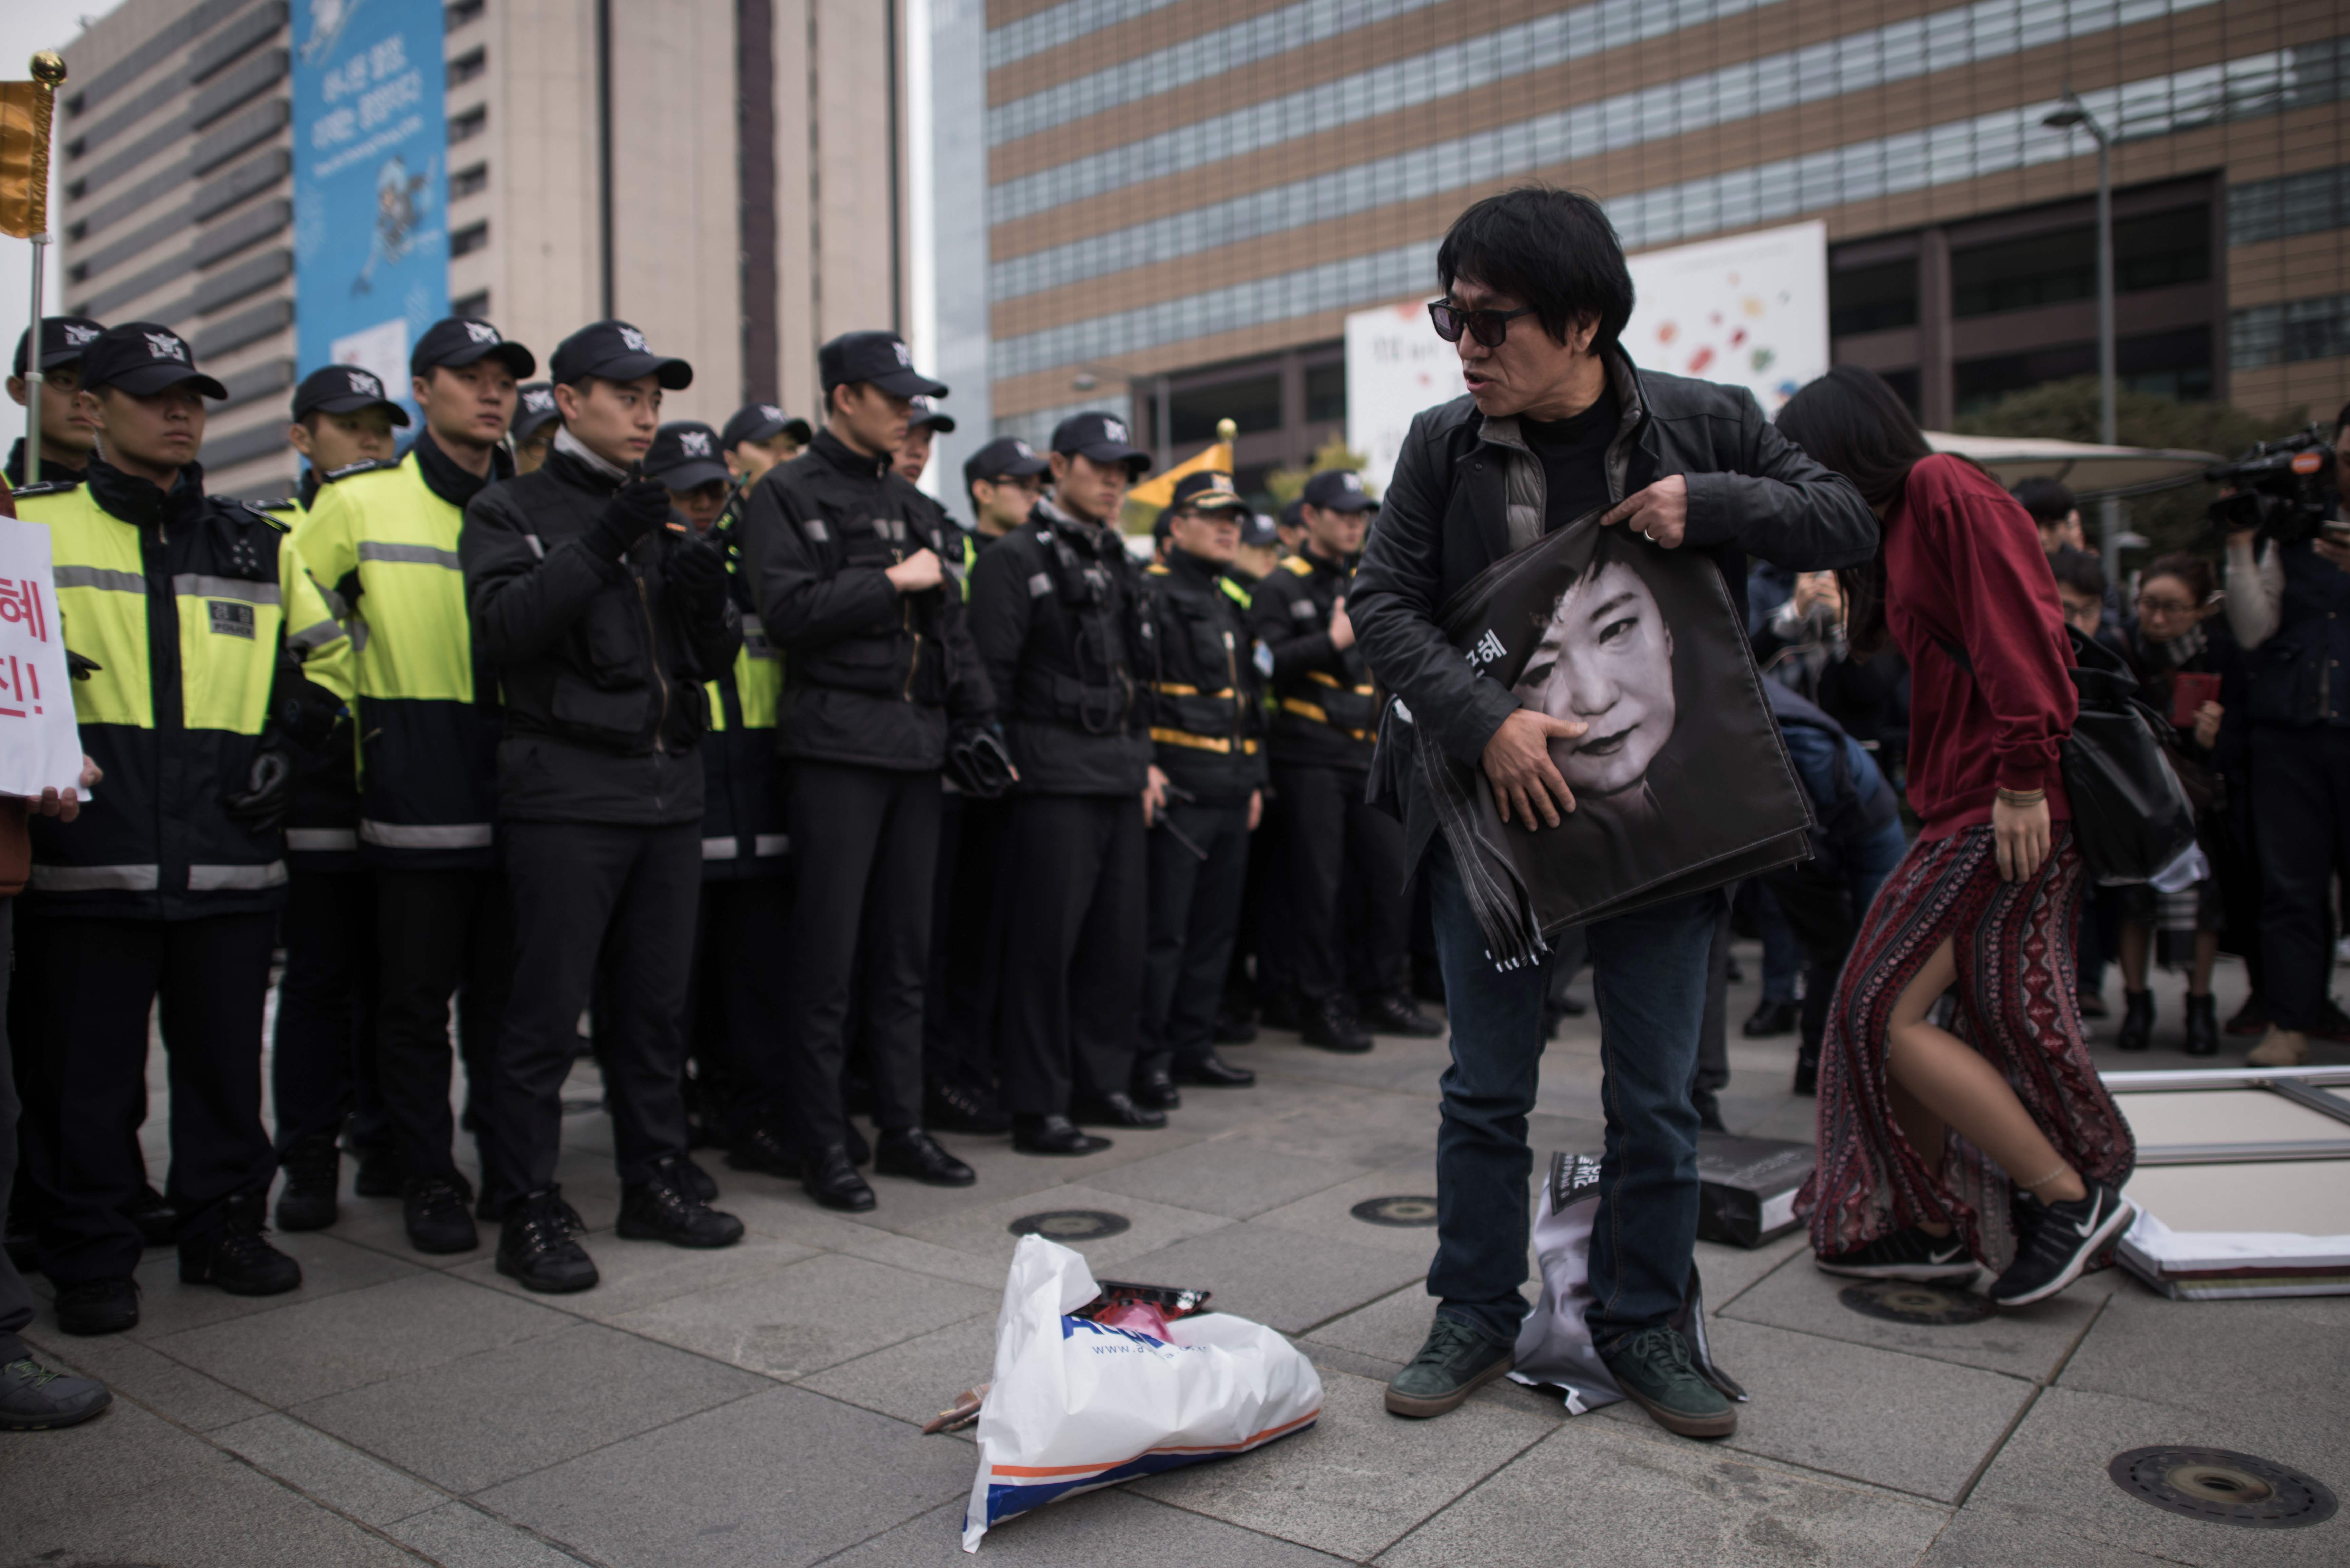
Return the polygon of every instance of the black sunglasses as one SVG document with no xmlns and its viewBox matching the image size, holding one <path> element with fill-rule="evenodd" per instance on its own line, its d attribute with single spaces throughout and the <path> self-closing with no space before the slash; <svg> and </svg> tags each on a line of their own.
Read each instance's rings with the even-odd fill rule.
<svg viewBox="0 0 2350 1568">
<path fill-rule="evenodd" d="M 1442 300 L 1427 306 L 1435 329 L 1441 340 L 1458 344 L 1465 329 L 1480 345 L 1495 349 L 1504 343 L 1510 320 L 1535 312 L 1535 307 L 1526 306 L 1506 311 L 1495 309 L 1463 309 Z"/>
</svg>

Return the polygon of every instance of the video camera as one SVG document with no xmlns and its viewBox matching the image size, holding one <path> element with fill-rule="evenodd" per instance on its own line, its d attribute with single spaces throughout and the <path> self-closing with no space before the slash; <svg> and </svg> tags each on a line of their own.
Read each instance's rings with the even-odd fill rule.
<svg viewBox="0 0 2350 1568">
<path fill-rule="evenodd" d="M 2210 504 L 2206 514 L 2216 533 L 2224 535 L 2251 529 L 2283 546 L 2317 536 L 2334 503 L 2335 454 L 2326 434 L 2315 424 L 2309 429 L 2276 441 L 2259 443 L 2233 462 L 2208 468 L 2205 478 L 2236 492 Z"/>
</svg>

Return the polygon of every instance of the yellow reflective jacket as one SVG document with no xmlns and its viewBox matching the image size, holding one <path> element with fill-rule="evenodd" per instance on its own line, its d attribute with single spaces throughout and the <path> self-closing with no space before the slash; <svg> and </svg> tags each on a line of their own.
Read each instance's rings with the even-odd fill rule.
<svg viewBox="0 0 2350 1568">
<path fill-rule="evenodd" d="M 82 745 L 105 774 L 73 824 L 36 818 L 28 897 L 62 914 L 167 919 L 268 910 L 281 902 L 286 874 L 282 830 L 246 828 L 227 817 L 224 798 L 246 789 L 252 760 L 272 726 L 300 727 L 305 712 L 348 703 L 352 694 L 348 640 L 276 523 L 253 506 L 205 496 L 195 464 L 169 494 L 94 459 L 86 485 L 33 488 L 18 494 L 19 517 L 48 526 L 66 648 L 99 667 L 72 686 Z"/>
<path fill-rule="evenodd" d="M 463 511 L 430 488 L 413 450 L 398 461 L 341 470 L 328 478 L 294 536 L 294 546 L 352 628 L 361 753 L 358 835 L 363 861 L 415 869 L 485 867 L 494 864 L 496 752 L 500 732 L 496 686 L 476 670 L 459 549 Z"/>
</svg>

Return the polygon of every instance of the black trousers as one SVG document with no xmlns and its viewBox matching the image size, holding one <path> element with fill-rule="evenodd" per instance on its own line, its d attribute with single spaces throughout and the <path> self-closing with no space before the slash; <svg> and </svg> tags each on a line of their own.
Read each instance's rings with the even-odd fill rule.
<svg viewBox="0 0 2350 1568">
<path fill-rule="evenodd" d="M 57 1286 L 132 1274 L 144 1246 L 139 1229 L 120 1213 L 146 1186 L 136 1135 L 144 1114 L 150 1016 L 160 1002 L 161 1035 L 168 1054 L 171 1162 L 165 1194 L 185 1216 L 182 1237 L 199 1238 L 220 1225 L 224 1200 L 241 1193 L 265 1191 L 276 1172 L 276 1156 L 262 1118 L 262 1025 L 275 935 L 276 917 L 257 912 L 170 921 L 44 916 L 24 921 L 16 935 L 17 971 L 10 1011 L 17 1086 L 23 1100 L 21 1173 L 42 1268 Z"/>
<path fill-rule="evenodd" d="M 1139 793 L 1134 794 L 1014 796 L 1003 848 L 999 923 L 1005 931 L 997 1033 L 1007 1109 L 1018 1115 L 1066 1114 L 1073 1094 L 1091 1097 L 1128 1089 L 1134 1064 L 1146 921 L 1145 828 Z"/>
<path fill-rule="evenodd" d="M 923 1026 L 925 1077 L 973 1089 L 993 1090 L 996 1077 L 994 1012 L 1002 936 L 994 919 L 997 872 L 1009 803 L 945 793 L 942 805 Z"/>
<path fill-rule="evenodd" d="M 491 1055 L 503 1026 L 516 967 L 513 901 L 505 876 L 494 870 L 377 870 L 376 874 L 380 1008 L 377 1032 L 377 1076 L 399 1161 L 408 1178 L 452 1175 L 454 1125 L 449 1106 L 452 1059 L 449 1029 L 452 995 L 457 1001 L 458 1043 L 478 1117 Z M 486 1135 L 476 1132 L 487 1171 Z"/>
<path fill-rule="evenodd" d="M 13 953 L 11 935 L 14 898 L 0 896 L 0 1216 L 7 1212 L 18 1161 L 18 1127 L 20 1106 L 15 1084 L 6 1020 Z M 5 1251 L 0 1251 L 0 1366 L 26 1357 L 28 1351 L 18 1334 L 35 1316 L 35 1301 L 26 1282 Z"/>
<path fill-rule="evenodd" d="M 1250 999 L 1258 1006 L 1292 996 L 1296 989 L 1293 921 L 1289 893 L 1289 806 L 1276 784 L 1266 791 L 1263 817 L 1253 841 L 1243 918 L 1243 939 L 1255 963 Z"/>
<path fill-rule="evenodd" d="M 608 1017 L 597 1017 L 597 1035 L 622 1181 L 650 1180 L 657 1160 L 687 1154 L 688 1136 L 682 1096 L 683 1034 L 701 883 L 700 823 L 652 826 L 521 822 L 507 826 L 506 878 L 512 889 L 515 949 L 515 981 L 491 1060 L 485 1194 L 494 1205 L 553 1185 L 560 1149 L 561 1091 L 577 1054 L 577 1021 L 594 990 L 599 953 L 609 953 Z"/>
<path fill-rule="evenodd" d="M 722 1137 L 737 1137 L 780 1104 L 790 1085 L 782 977 L 787 947 L 788 879 L 780 875 L 704 882 L 701 890 L 690 1030 L 692 1053 Z"/>
<path fill-rule="evenodd" d="M 363 869 L 322 870 L 296 865 L 289 869 L 288 900 L 280 927 L 286 956 L 279 987 L 271 1068 L 276 1146 L 280 1154 L 300 1141 L 338 1136 L 355 1109 L 361 1115 L 354 1132 L 361 1144 L 370 1143 L 385 1117 L 377 1081 L 376 1044 L 378 1020 L 377 897 L 372 874 Z"/>
<path fill-rule="evenodd" d="M 2322 1023 L 2333 966 L 2327 893 L 2336 870 L 2350 856 L 2350 729 L 2325 727 L 2297 729 L 2255 724 L 2251 739 L 2252 814 L 2256 823 L 2263 895 L 2261 928 L 2263 971 L 2271 1019 L 2278 1027 L 2306 1031 Z"/>
<path fill-rule="evenodd" d="M 929 960 L 941 795 L 939 775 L 801 760 L 791 763 L 783 806 L 797 867 L 784 950 L 791 956 L 783 981 L 794 1137 L 808 1152 L 847 1141 L 840 1085 L 852 986 L 867 1048 L 876 1125 L 887 1131 L 919 1127 L 921 1118 L 924 980 Z"/>
<path fill-rule="evenodd" d="M 1286 898 L 1297 992 L 1315 1004 L 1351 988 L 1372 994 L 1403 986 L 1408 939 L 1401 826 L 1363 800 L 1367 774 L 1362 770 L 1274 763 L 1274 777 L 1284 801 L 1287 855 Z"/>
<path fill-rule="evenodd" d="M 1208 855 L 1203 860 L 1163 827 L 1149 832 L 1147 845 L 1148 885 L 1147 932 L 1138 1071 L 1163 1071 L 1195 1064 L 1210 1054 L 1228 964 L 1240 922 L 1249 860 L 1248 806 L 1244 804 L 1170 805 L 1170 823 Z"/>
</svg>

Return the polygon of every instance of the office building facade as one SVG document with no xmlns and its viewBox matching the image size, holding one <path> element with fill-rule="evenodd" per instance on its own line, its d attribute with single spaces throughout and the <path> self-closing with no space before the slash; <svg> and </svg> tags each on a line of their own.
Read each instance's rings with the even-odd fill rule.
<svg viewBox="0 0 2350 1568">
<path fill-rule="evenodd" d="M 2043 123 L 2069 87 L 2115 135 L 2119 362 L 2126 383 L 2167 396 L 2224 398 L 2262 411 L 2331 410 L 2350 394 L 2349 13 L 2330 0 L 991 0 L 967 60 L 985 60 L 984 182 L 940 185 L 939 206 L 984 204 L 953 221 L 987 234 L 985 322 L 994 428 L 1035 436 L 1068 408 L 1111 401 L 1166 458 L 1197 448 L 1219 410 L 1241 420 L 1243 469 L 1297 461 L 1344 423 L 1343 380 L 1332 380 L 1344 316 L 1369 306 L 1432 296 L 1436 245 L 1451 218 L 1478 197 L 1533 181 L 1598 194 L 1633 252 L 1815 218 L 1829 230 L 1834 357 L 1883 370 L 1933 425 L 2022 386 L 2094 369 L 2094 140 Z"/>
<path fill-rule="evenodd" d="M 718 422 L 752 398 L 816 412 L 815 347 L 840 330 L 901 324 L 905 314 L 902 0 L 450 0 L 444 6 L 450 303 L 456 312 L 484 316 L 546 358 L 563 335 L 594 318 L 617 314 L 697 368 L 694 386 L 668 398 L 665 413 Z M 156 319 L 181 330 L 233 395 L 213 411 L 203 457 L 212 483 L 229 493 L 283 493 L 296 472 L 283 438 L 291 388 L 313 366 L 296 362 L 296 286 L 287 0 L 124 0 L 65 49 L 70 74 L 57 113 L 52 219 L 67 308 L 105 320 Z"/>
</svg>

